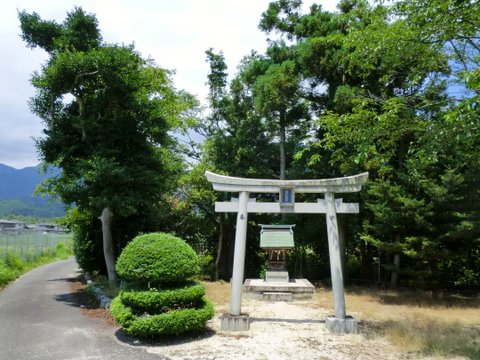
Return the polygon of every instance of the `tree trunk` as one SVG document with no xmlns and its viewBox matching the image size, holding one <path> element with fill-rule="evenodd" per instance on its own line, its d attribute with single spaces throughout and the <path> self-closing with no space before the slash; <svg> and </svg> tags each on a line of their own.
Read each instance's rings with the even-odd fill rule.
<svg viewBox="0 0 480 360">
<path fill-rule="evenodd" d="M 286 134 L 285 119 L 285 115 L 284 111 L 281 111 L 280 114 L 280 168 L 280 180 L 285 180 L 286 176 L 286 157 L 285 150 Z"/>
<path fill-rule="evenodd" d="M 221 212 L 219 215 L 219 230 L 218 245 L 217 254 L 215 262 L 215 281 L 219 281 L 219 268 L 222 252 L 223 243 L 224 235 L 224 229 L 223 216 Z"/>
<path fill-rule="evenodd" d="M 280 180 L 285 180 L 286 178 L 286 159 L 285 146 L 286 138 L 285 119 L 285 114 L 283 110 L 280 113 Z M 282 213 L 281 215 L 282 223 L 285 223 L 287 218 L 287 214 L 286 213 Z"/>
<path fill-rule="evenodd" d="M 107 271 L 109 281 L 113 282 L 117 281 L 117 274 L 115 268 L 115 257 L 113 240 L 111 228 L 112 224 L 113 213 L 109 206 L 103 209 L 100 219 L 102 224 L 103 248 Z"/>
<path fill-rule="evenodd" d="M 399 253 L 395 253 L 393 259 L 393 268 L 391 276 L 390 287 L 391 289 L 395 289 L 397 287 L 398 283 L 399 274 L 400 264 L 400 255 Z"/>
<path fill-rule="evenodd" d="M 79 106 L 79 117 L 81 117 L 84 115 L 85 109 L 85 103 L 82 97 L 74 94 L 72 91 L 71 93 L 75 98 L 76 99 Z M 85 141 L 86 139 L 86 132 L 84 127 L 82 126 L 81 125 L 82 136 L 82 140 Z"/>
</svg>

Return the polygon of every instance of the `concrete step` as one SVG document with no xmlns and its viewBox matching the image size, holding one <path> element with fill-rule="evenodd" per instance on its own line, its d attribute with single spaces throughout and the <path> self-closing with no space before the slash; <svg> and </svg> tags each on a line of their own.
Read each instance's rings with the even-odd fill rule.
<svg viewBox="0 0 480 360">
<path fill-rule="evenodd" d="M 262 295 L 262 299 L 268 301 L 292 301 L 293 299 L 293 294 L 290 292 L 263 292 Z"/>
<path fill-rule="evenodd" d="M 313 285 L 306 279 L 290 279 L 288 283 L 268 283 L 262 279 L 246 279 L 243 288 L 244 293 L 248 295 L 249 298 L 256 299 L 264 299 L 263 293 L 291 293 L 293 298 L 297 300 L 310 299 L 314 297 L 315 290 Z"/>
</svg>

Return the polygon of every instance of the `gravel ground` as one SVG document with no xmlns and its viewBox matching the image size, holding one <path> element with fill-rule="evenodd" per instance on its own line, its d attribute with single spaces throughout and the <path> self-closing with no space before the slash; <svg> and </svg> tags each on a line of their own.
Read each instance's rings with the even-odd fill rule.
<svg viewBox="0 0 480 360">
<path fill-rule="evenodd" d="M 449 360 L 464 360 L 477 358 L 451 354 L 444 356 L 426 356 L 418 351 L 408 351 L 417 347 L 407 346 L 403 352 L 387 341 L 382 334 L 386 329 L 384 322 L 388 320 L 400 320 L 406 317 L 420 321 L 427 319 L 435 319 L 443 323 L 447 319 L 454 319 L 465 326 L 469 324 L 477 324 L 478 314 L 475 307 L 457 309 L 453 308 L 433 307 L 422 308 L 417 305 L 390 305 L 373 300 L 365 295 L 350 295 L 349 302 L 350 315 L 359 320 L 359 334 L 333 334 L 326 330 L 324 318 L 332 312 L 331 293 L 320 288 L 316 291 L 314 300 L 287 302 L 270 302 L 249 299 L 245 293 L 242 304 L 242 311 L 250 315 L 251 324 L 249 331 L 239 332 L 229 332 L 220 330 L 220 317 L 229 310 L 230 290 L 228 283 L 216 282 L 205 282 L 207 297 L 215 303 L 216 316 L 208 322 L 206 331 L 199 335 L 187 337 L 165 338 L 152 343 L 131 339 L 123 332 L 107 310 L 88 305 L 88 301 L 81 306 L 84 315 L 103 319 L 103 322 L 124 346 L 140 349 L 159 359 L 184 360 L 247 360 L 281 360 L 372 359 Z M 453 341 L 475 341 L 471 336 L 459 333 Z M 79 292 L 84 285 L 79 282 L 72 287 L 72 292 Z"/>
<path fill-rule="evenodd" d="M 219 317 L 227 311 L 227 307 L 217 307 L 216 315 L 208 324 L 208 329 L 206 333 L 198 337 L 180 340 L 165 340 L 151 344 L 135 342 L 135 346 L 145 347 L 147 352 L 162 355 L 175 360 L 289 360 L 296 359 L 303 360 L 350 359 L 381 360 L 396 359 L 407 359 L 406 354 L 399 354 L 392 346 L 382 339 L 367 339 L 364 334 L 332 334 L 326 328 L 323 320 L 327 314 L 326 309 L 310 307 L 308 302 L 268 302 L 257 300 L 244 300 L 242 310 L 250 315 L 251 323 L 249 331 L 239 332 L 227 332 L 221 330 Z"/>
</svg>

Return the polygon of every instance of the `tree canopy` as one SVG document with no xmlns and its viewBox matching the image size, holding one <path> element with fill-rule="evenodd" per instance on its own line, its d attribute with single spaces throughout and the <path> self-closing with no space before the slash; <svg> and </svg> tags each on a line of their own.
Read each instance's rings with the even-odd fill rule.
<svg viewBox="0 0 480 360">
<path fill-rule="evenodd" d="M 271 178 L 275 177 L 318 178 L 347 175 L 369 170 L 370 182 L 360 195 L 361 215 L 345 224 L 347 261 L 361 267 L 356 275 L 383 281 L 388 274 L 393 287 L 400 278 L 433 286 L 459 286 L 466 283 L 479 284 L 478 259 L 479 244 L 478 206 L 474 205 L 479 193 L 475 174 L 478 170 L 478 32 L 474 18 L 479 9 L 471 3 L 397 1 L 391 4 L 358 0 L 340 1 L 337 12 L 324 11 L 320 5 L 313 5 L 307 13 L 301 12 L 301 0 L 278 0 L 270 3 L 260 20 L 259 27 L 272 38 L 265 54 L 253 53 L 245 57 L 227 88 L 225 67 L 218 68 L 216 86 L 221 86 L 221 91 L 212 91 L 210 102 L 215 125 L 221 124 L 205 143 L 202 166 L 236 176 Z M 295 269 L 302 268 L 307 253 L 324 263 L 312 233 L 325 231 L 314 221 L 308 233 L 296 226 L 303 253 L 301 261 L 294 255 Z M 222 54 L 207 53 L 212 65 L 218 65 Z M 293 221 L 301 223 L 308 220 L 297 216 Z M 242 159 L 238 154 L 257 154 Z M 377 266 L 385 275 L 378 277 Z M 250 130 L 241 136 L 243 126 Z M 272 216 L 268 221 L 280 221 Z"/>
<path fill-rule="evenodd" d="M 164 194 L 175 187 L 175 178 L 183 169 L 183 159 L 177 151 L 177 143 L 168 131 L 184 126 L 190 109 L 195 105 L 194 99 L 186 93 L 175 90 L 168 71 L 158 67 L 152 60 L 142 58 L 132 45 L 103 44 L 96 17 L 84 12 L 80 7 L 68 13 L 63 24 L 42 20 L 37 13 L 19 12 L 23 38 L 30 47 L 41 47 L 51 55 L 40 72 L 32 75 L 32 83 L 38 92 L 31 102 L 31 108 L 44 122 L 44 136 L 35 141 L 42 159 L 46 164 L 53 164 L 63 170 L 59 175 L 50 179 L 45 185 L 47 191 L 58 194 L 66 204 L 72 204 L 93 220 L 103 214 L 108 218 L 126 218 L 135 216 L 143 219 L 129 231 L 116 223 L 116 239 L 108 246 L 105 237 L 111 237 L 111 222 L 104 228 L 104 246 L 111 247 L 107 262 L 110 271 L 114 272 L 114 247 L 118 251 L 133 229 L 138 231 L 149 222 L 148 216 L 159 215 L 157 209 Z M 108 220 L 102 216 L 102 220 L 105 226 Z"/>
<path fill-rule="evenodd" d="M 477 179 L 480 169 L 479 142 L 480 34 L 478 28 L 479 6 L 473 1 L 391 1 L 341 0 L 335 13 L 326 11 L 316 3 L 303 13 L 301 0 L 273 0 L 259 19 L 259 27 L 270 39 L 265 53 L 252 52 L 244 56 L 234 74 L 229 74 L 223 52 L 208 48 L 208 112 L 197 122 L 189 121 L 196 101 L 189 95 L 174 88 L 170 73 L 139 54 L 130 46 L 103 43 L 95 16 L 75 7 L 62 24 L 41 19 L 38 14 L 19 13 L 23 38 L 29 47 L 41 46 L 51 56 L 40 72 L 31 77 L 38 94 L 31 101 L 33 111 L 45 121 L 45 136 L 36 141 L 44 161 L 61 167 L 63 172 L 44 186 L 78 208 L 70 217 L 77 219 L 83 252 L 98 243 L 98 216 L 102 215 L 104 228 L 110 218 L 121 223 L 115 236 L 120 248 L 140 231 L 173 231 L 192 244 L 195 249 L 214 263 L 216 277 L 230 278 L 235 221 L 230 214 L 215 214 L 212 202 L 229 198 L 230 194 L 214 193 L 202 174 L 207 170 L 240 177 L 289 179 L 338 177 L 368 171 L 371 179 L 362 192 L 349 198 L 360 203 L 360 215 L 338 220 L 345 244 L 347 274 L 362 280 L 438 288 L 480 287 L 480 190 Z M 324 224 L 312 215 L 281 217 L 256 213 L 249 218 L 249 224 L 284 222 L 296 223 L 296 246 L 289 263 L 291 273 L 317 279 L 329 277 Z M 189 150 L 195 161 L 186 168 L 180 148 L 170 132 L 189 126 L 204 139 Z M 257 276 L 265 259 L 258 245 L 258 232 L 248 232 L 246 275 Z M 298 194 L 295 201 L 311 201 L 308 194 Z M 262 194 L 258 200 L 276 201 L 275 196 Z M 125 219 L 135 219 L 135 226 Z"/>
</svg>

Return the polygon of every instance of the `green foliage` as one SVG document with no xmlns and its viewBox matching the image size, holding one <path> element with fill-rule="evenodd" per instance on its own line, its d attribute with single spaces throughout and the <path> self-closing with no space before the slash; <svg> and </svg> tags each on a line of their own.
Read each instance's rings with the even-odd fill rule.
<svg viewBox="0 0 480 360">
<path fill-rule="evenodd" d="M 200 255 L 199 258 L 200 270 L 199 274 L 203 277 L 205 277 L 213 281 L 215 272 L 215 267 L 214 260 L 212 256 L 207 254 L 208 255 Z"/>
<path fill-rule="evenodd" d="M 118 296 L 113 299 L 111 303 L 110 308 L 111 313 L 115 320 L 125 328 L 126 327 L 130 326 L 134 318 L 134 316 L 131 308 L 125 306 L 119 296 Z"/>
<path fill-rule="evenodd" d="M 97 21 L 94 15 L 84 13 L 81 8 L 75 8 L 75 10 L 69 13 L 63 24 L 59 24 L 54 21 L 48 21 L 42 20 L 38 14 L 34 12 L 30 15 L 25 11 L 19 12 L 18 16 L 21 22 L 22 38 L 31 48 L 40 47 L 50 53 L 57 51 L 68 50 L 87 51 L 98 46 L 101 39 Z"/>
<path fill-rule="evenodd" d="M 266 279 L 266 273 L 268 269 L 269 264 L 268 261 L 264 261 L 260 269 L 259 276 L 260 279 Z"/>
<path fill-rule="evenodd" d="M 31 79 L 39 92 L 32 102 L 33 111 L 44 119 L 46 137 L 37 141 L 45 161 L 60 165 L 65 172 L 44 185 L 47 191 L 60 193 L 64 201 L 77 203 L 80 215 L 71 222 L 78 236 L 75 247 L 80 264 L 90 270 L 103 268 L 98 215 L 105 205 L 114 209 L 114 238 L 119 251 L 138 233 L 162 230 L 177 233 L 203 255 L 199 265 L 209 274 L 215 257 L 216 275 L 229 277 L 235 217 L 214 212 L 212 202 L 226 200 L 227 194 L 215 193 L 203 175 L 205 171 L 255 178 L 327 178 L 369 171 L 370 181 L 359 195 L 348 195 L 345 201 L 360 202 L 361 213 L 344 224 L 347 272 L 370 280 L 378 267 L 388 275 L 395 269 L 391 260 L 401 258 L 400 275 L 408 282 L 427 286 L 464 288 L 478 286 L 480 270 L 479 181 L 480 165 L 479 66 L 478 7 L 474 1 L 341 1 L 335 14 L 315 4 L 304 14 L 298 0 L 280 0 L 271 2 L 260 20 L 260 28 L 266 32 L 279 32 L 279 41 L 271 41 L 265 54 L 252 52 L 240 62 L 236 76 L 229 82 L 223 54 L 210 48 L 206 53 L 210 69 L 208 76 L 210 113 L 195 128 L 206 140 L 200 145 L 192 143 L 188 155 L 198 160 L 187 173 L 176 142 L 170 135 L 172 129 L 192 124 L 193 98 L 173 89 L 169 72 L 161 69 L 130 47 L 103 44 L 95 17 L 75 8 L 63 23 L 44 21 L 36 14 L 19 13 L 23 37 L 29 47 L 40 46 L 52 55 L 44 69 Z M 328 259 L 325 242 L 318 239 L 325 234 L 324 224 L 305 216 L 295 215 L 297 249 L 293 252 L 288 265 L 292 273 L 315 278 L 328 278 Z M 163 296 L 144 285 L 161 288 L 160 281 L 186 281 L 176 274 L 178 265 L 169 268 L 152 255 L 142 254 L 151 263 L 146 268 L 137 265 L 133 255 L 124 263 L 130 281 L 137 277 L 144 286 L 139 296 L 146 304 L 154 302 L 148 296 Z M 257 235 L 249 232 L 246 271 L 256 275 L 262 264 Z M 275 216 L 251 214 L 249 224 L 279 222 Z M 122 309 L 119 316 L 129 324 L 139 314 Z M 309 195 L 297 194 L 297 201 L 311 201 Z M 272 201 L 272 196 L 260 194 L 258 201 Z M 186 259 L 176 259 L 174 264 L 186 265 Z M 67 93 L 73 96 L 72 102 L 65 101 Z M 166 272 L 161 275 L 152 264 Z"/>
<path fill-rule="evenodd" d="M 8 267 L 2 259 L 0 259 L 0 288 L 4 287 L 6 285 L 15 279 L 18 273 L 14 270 Z"/>
<path fill-rule="evenodd" d="M 65 226 L 65 217 L 39 217 L 20 215 L 7 215 L 4 219 L 11 220 L 16 220 L 22 222 L 26 224 L 35 224 L 42 223 L 57 224 L 61 226 Z"/>
<path fill-rule="evenodd" d="M 102 237 L 99 221 L 88 212 L 81 212 L 76 208 L 70 211 L 67 215 L 67 223 L 72 229 L 74 233 L 73 238 L 73 250 L 78 264 L 84 271 L 89 272 L 99 271 L 103 274 L 106 270 L 103 256 Z"/>
<path fill-rule="evenodd" d="M 4 200 L 0 200 L 0 214 L 1 218 L 14 216 L 17 218 L 25 218 L 36 219 L 40 218 L 47 219 L 46 221 L 50 222 L 52 217 L 56 217 L 63 216 L 65 212 L 64 209 L 64 205 L 57 203 L 51 203 L 49 200 L 32 197 L 27 198 L 23 197 L 19 198 Z M 32 221 L 28 223 L 33 223 L 37 221 Z"/>
<path fill-rule="evenodd" d="M 154 233 L 150 234 L 141 235 L 132 240 L 124 249 L 118 259 L 116 267 L 119 275 L 128 281 L 137 283 L 148 284 L 154 286 L 158 284 L 173 283 L 180 283 L 184 282 L 199 272 L 199 264 L 197 256 L 191 247 L 179 238 L 169 234 L 163 233 Z"/>
<path fill-rule="evenodd" d="M 309 13 L 302 14 L 298 2 L 281 0 L 270 3 L 259 24 L 264 31 L 277 31 L 293 41 L 286 53 L 290 53 L 301 81 L 312 85 L 304 88 L 304 96 L 312 102 L 311 111 L 316 111 L 318 131 L 294 157 L 297 162 L 306 166 L 300 173 L 336 175 L 352 174 L 367 170 L 370 174 L 369 182 L 360 195 L 362 210 L 350 250 L 353 257 L 361 260 L 354 265 L 363 272 L 372 265 L 378 250 L 387 270 L 395 269 L 389 262 L 396 255 L 401 254 L 401 274 L 426 286 L 457 286 L 469 279 L 475 284 L 478 271 L 473 254 L 479 246 L 478 197 L 478 149 L 478 94 L 477 87 L 479 56 L 478 30 L 473 25 L 479 9 L 473 2 L 437 1 L 395 1 L 393 5 L 382 2 L 350 1 L 341 2 L 338 13 L 327 13 L 319 6 L 312 6 Z M 458 84 L 454 89 L 446 87 L 452 83 Z M 319 92 L 318 84 L 327 85 Z"/>
<path fill-rule="evenodd" d="M 177 335 L 189 331 L 199 330 L 204 327 L 207 320 L 214 316 L 213 304 L 204 299 L 205 290 L 202 284 L 186 281 L 199 271 L 198 258 L 191 247 L 182 240 L 172 235 L 161 233 L 152 233 L 138 236 L 124 248 L 117 262 L 117 273 L 130 282 L 113 301 L 111 307 L 112 315 L 123 327 L 128 334 L 138 337 L 152 337 L 166 335 Z"/>
<path fill-rule="evenodd" d="M 476 286 L 479 273 L 478 254 L 480 234 L 478 173 L 480 173 L 479 81 L 480 45 L 476 24 L 479 8 L 474 1 L 396 1 L 392 2 L 342 1 L 335 13 L 324 11 L 320 5 L 313 5 L 307 13 L 302 13 L 300 0 L 280 0 L 271 2 L 260 20 L 260 28 L 266 32 L 277 32 L 280 40 L 271 42 L 266 54 L 250 53 L 239 65 L 237 74 L 228 86 L 223 54 L 208 50 L 210 102 L 211 113 L 200 126 L 206 139 L 200 161 L 182 183 L 185 196 L 182 202 L 185 224 L 185 237 L 195 241 L 200 238 L 208 243 L 210 251 L 219 251 L 217 265 L 227 268 L 231 257 L 229 239 L 233 233 L 234 220 L 227 215 L 216 216 L 209 208 L 212 202 L 225 200 L 221 194 L 213 193 L 202 177 L 205 170 L 243 177 L 274 178 L 287 166 L 286 176 L 292 178 L 327 178 L 369 171 L 369 182 L 359 195 L 348 195 L 349 201 L 360 203 L 361 212 L 358 217 L 350 217 L 344 225 L 347 255 L 346 265 L 355 277 L 376 278 L 378 267 L 387 274 L 378 279 L 385 281 L 394 270 L 393 259 L 401 259 L 400 273 L 405 282 L 431 287 L 462 287 L 469 283 Z M 292 255 L 288 266 L 294 274 L 328 277 L 328 258 L 317 240 L 326 231 L 318 221 L 307 224 L 313 231 L 300 231 L 308 222 L 307 217 L 295 215 L 298 248 Z M 245 269 L 255 268 L 259 250 L 253 235 Z M 251 214 L 248 223 L 277 221 L 274 216 Z M 310 201 L 309 197 L 298 194 L 297 201 Z M 256 275 L 261 266 L 260 261 L 252 273 Z M 257 200 L 271 199 L 261 193 Z M 285 161 L 278 165 L 284 152 Z"/>
<path fill-rule="evenodd" d="M 72 253 L 71 249 L 67 248 L 66 244 L 62 242 L 57 244 L 55 248 L 55 256 L 60 259 L 63 260 L 67 259 L 70 254 Z"/>
<path fill-rule="evenodd" d="M 50 262 L 65 259 L 72 254 L 71 241 L 64 241 L 52 242 L 47 238 L 46 244 L 42 244 L 42 237 L 37 237 L 30 235 L 15 235 L 10 239 L 5 240 L 5 236 L 0 236 L 0 288 L 5 286 L 17 277 L 33 268 L 43 265 Z"/>
<path fill-rule="evenodd" d="M 161 289 L 151 288 L 146 291 L 134 286 L 120 291 L 119 295 L 124 305 L 134 308 L 139 312 L 144 311 L 148 311 L 152 313 L 161 313 L 180 308 L 186 308 L 193 307 L 200 302 L 205 294 L 205 289 L 203 285 L 199 283 L 194 282 L 188 283 L 183 287 Z"/>
<path fill-rule="evenodd" d="M 79 7 L 68 13 L 63 23 L 43 20 L 35 13 L 19 12 L 23 38 L 29 47 L 41 47 L 49 53 L 50 57 L 42 70 L 33 74 L 32 83 L 38 92 L 30 103 L 33 112 L 43 120 L 45 136 L 35 141 L 43 162 L 59 167 L 62 171 L 44 182 L 42 191 L 59 196 L 65 204 L 75 204 L 81 216 L 70 216 L 70 223 L 75 232 L 75 251 L 83 269 L 105 271 L 104 258 L 101 252 L 100 222 L 96 220 L 106 207 L 113 211 L 113 248 L 121 249 L 132 235 L 158 227 L 159 222 L 168 217 L 169 211 L 162 211 L 161 206 L 165 196 L 176 188 L 175 180 L 184 170 L 184 161 L 178 150 L 177 141 L 169 134 L 172 129 L 185 130 L 193 120 L 191 109 L 197 105 L 195 99 L 185 92 L 174 90 L 170 72 L 157 66 L 152 60 L 143 58 L 132 46 L 103 43 L 96 16 L 86 13 Z"/>
<path fill-rule="evenodd" d="M 25 269 L 25 265 L 23 262 L 16 253 L 8 252 L 7 253 L 5 257 L 5 265 L 10 269 L 15 272 L 20 272 Z"/>
<path fill-rule="evenodd" d="M 208 300 L 203 300 L 197 308 L 191 308 L 176 310 L 164 313 L 152 315 L 148 314 L 135 314 L 131 307 L 125 306 L 119 297 L 113 300 L 110 308 L 113 316 L 123 327 L 128 334 L 136 337 L 147 338 L 169 335 L 179 335 L 191 331 L 198 331 L 205 327 L 206 322 L 213 317 L 214 313 L 213 305 Z"/>
</svg>

